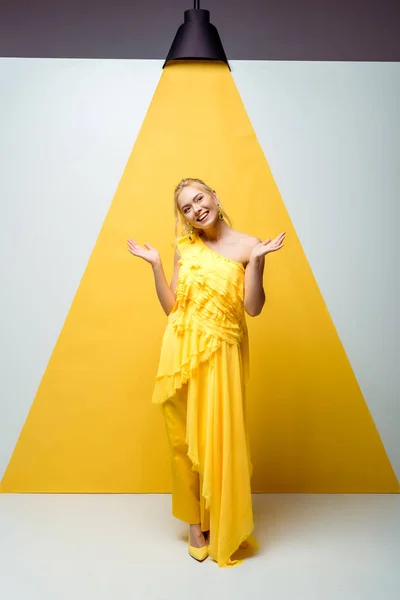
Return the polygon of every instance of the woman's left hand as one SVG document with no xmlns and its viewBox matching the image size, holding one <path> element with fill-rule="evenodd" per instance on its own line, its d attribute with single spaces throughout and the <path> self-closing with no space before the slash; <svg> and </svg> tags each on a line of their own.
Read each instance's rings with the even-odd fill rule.
<svg viewBox="0 0 400 600">
<path fill-rule="evenodd" d="M 285 245 L 283 243 L 285 235 L 284 231 L 273 240 L 270 238 L 266 240 L 255 245 L 252 251 L 250 256 L 250 260 L 259 259 L 269 253 L 274 252 L 280 249 Z"/>
</svg>

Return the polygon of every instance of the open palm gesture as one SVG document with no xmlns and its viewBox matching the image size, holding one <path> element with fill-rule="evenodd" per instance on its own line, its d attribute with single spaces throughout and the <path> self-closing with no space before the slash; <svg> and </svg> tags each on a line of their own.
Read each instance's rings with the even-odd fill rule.
<svg viewBox="0 0 400 600">
<path fill-rule="evenodd" d="M 273 241 L 271 238 L 257 244 L 252 250 L 250 259 L 255 259 L 260 258 L 265 255 L 269 253 L 274 252 L 280 249 L 284 246 L 283 242 L 285 237 L 285 232 L 281 232 Z"/>
<path fill-rule="evenodd" d="M 128 246 L 128 250 L 135 256 L 139 257 L 143 259 L 152 265 L 154 265 L 160 260 L 160 256 L 158 251 L 150 245 L 151 244 L 146 243 L 142 246 L 132 239 L 128 239 L 127 242 Z"/>
</svg>

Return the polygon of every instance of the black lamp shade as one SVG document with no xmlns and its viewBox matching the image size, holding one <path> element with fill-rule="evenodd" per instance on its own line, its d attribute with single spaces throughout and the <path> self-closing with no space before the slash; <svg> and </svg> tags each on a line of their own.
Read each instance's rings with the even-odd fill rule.
<svg viewBox="0 0 400 600">
<path fill-rule="evenodd" d="M 227 64 L 230 69 L 229 64 L 225 53 L 216 27 L 210 23 L 210 12 L 206 9 L 189 9 L 184 12 L 184 23 L 179 27 L 163 66 L 163 69 L 169 61 L 176 60 L 200 60 L 221 61 Z"/>
</svg>

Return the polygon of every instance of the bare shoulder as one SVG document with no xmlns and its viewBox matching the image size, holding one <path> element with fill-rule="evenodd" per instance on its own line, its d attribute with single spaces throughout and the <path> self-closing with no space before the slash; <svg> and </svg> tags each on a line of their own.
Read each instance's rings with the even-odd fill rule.
<svg viewBox="0 0 400 600">
<path fill-rule="evenodd" d="M 231 232 L 232 240 L 239 244 L 243 246 L 254 247 L 256 244 L 261 242 L 261 241 L 258 237 L 247 234 L 246 233 L 231 229 L 233 230 Z"/>
<path fill-rule="evenodd" d="M 262 241 L 258 237 L 254 236 L 238 231 L 232 230 L 231 234 L 232 236 L 232 241 L 240 247 L 242 252 L 243 258 L 246 262 L 248 262 L 251 252 L 256 245 Z"/>
</svg>

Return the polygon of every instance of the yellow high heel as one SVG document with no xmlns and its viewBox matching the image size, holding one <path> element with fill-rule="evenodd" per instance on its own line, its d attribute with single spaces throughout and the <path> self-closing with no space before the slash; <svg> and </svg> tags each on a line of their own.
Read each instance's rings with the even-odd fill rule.
<svg viewBox="0 0 400 600">
<path fill-rule="evenodd" d="M 188 544 L 188 548 L 190 556 L 196 560 L 200 562 L 203 562 L 208 556 L 208 545 L 198 548 L 190 545 L 190 537 L 189 535 Z"/>
</svg>

